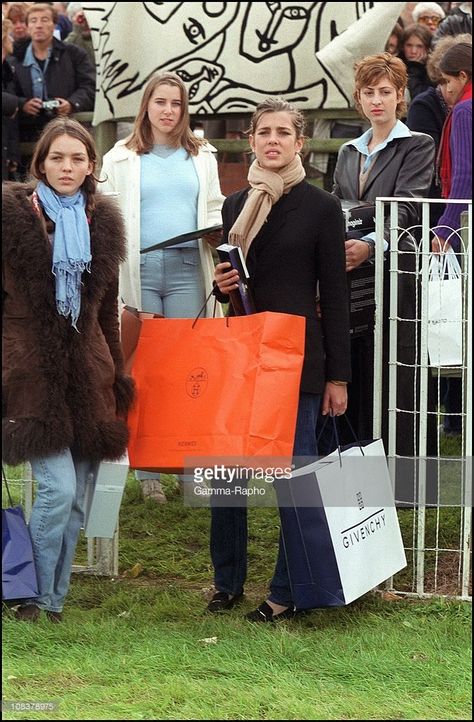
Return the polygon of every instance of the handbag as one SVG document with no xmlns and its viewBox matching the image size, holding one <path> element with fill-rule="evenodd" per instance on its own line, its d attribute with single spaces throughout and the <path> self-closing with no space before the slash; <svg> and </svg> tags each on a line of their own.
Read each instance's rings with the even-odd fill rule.
<svg viewBox="0 0 474 722">
<path fill-rule="evenodd" d="M 223 318 L 183 319 L 144 319 L 132 369 L 137 391 L 136 401 L 128 416 L 130 438 L 128 450 L 131 468 L 157 471 L 182 471 L 190 457 L 239 457 L 276 456 L 288 459 L 292 455 L 305 341 L 305 318 L 282 313 L 264 312 L 247 316 Z"/>
<path fill-rule="evenodd" d="M 36 598 L 39 593 L 33 551 L 31 538 L 22 507 L 13 503 L 5 473 L 2 467 L 3 477 L 8 496 L 10 508 L 2 509 L 2 600 L 11 602 L 18 600 Z"/>
<path fill-rule="evenodd" d="M 432 254 L 430 258 L 428 281 L 428 352 L 431 365 L 437 367 L 463 365 L 463 319 L 462 272 L 454 250 L 450 248 L 442 257 Z"/>
<path fill-rule="evenodd" d="M 290 480 L 274 482 L 279 506 L 283 541 L 294 604 L 299 609 L 347 605 L 381 583 L 406 566 L 406 560 L 384 448 L 381 439 L 338 448 L 335 452 L 313 463 L 295 470 Z"/>
</svg>

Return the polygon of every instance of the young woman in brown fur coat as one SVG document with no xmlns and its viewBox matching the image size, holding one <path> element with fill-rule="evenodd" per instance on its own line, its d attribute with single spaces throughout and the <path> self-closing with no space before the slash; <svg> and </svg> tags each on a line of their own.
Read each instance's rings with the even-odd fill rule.
<svg viewBox="0 0 474 722">
<path fill-rule="evenodd" d="M 50 620 L 59 622 L 68 588 L 75 549 L 82 524 L 85 483 L 102 459 L 118 459 L 127 446 L 127 428 L 124 417 L 133 398 L 133 381 L 124 375 L 119 333 L 117 301 L 119 265 L 126 255 L 123 220 L 111 197 L 98 195 L 95 175 L 96 153 L 92 137 L 76 120 L 58 117 L 47 125 L 35 149 L 30 171 L 39 182 L 33 186 L 9 183 L 3 186 L 3 262 L 2 273 L 3 295 L 3 409 L 2 420 L 3 458 L 9 465 L 29 461 L 38 486 L 30 522 L 40 596 L 18 607 L 17 618 L 35 621 L 43 608 Z"/>
</svg>

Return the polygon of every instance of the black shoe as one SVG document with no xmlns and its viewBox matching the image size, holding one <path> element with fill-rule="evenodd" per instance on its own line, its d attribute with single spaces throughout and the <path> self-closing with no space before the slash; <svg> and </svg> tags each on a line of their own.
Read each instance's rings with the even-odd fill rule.
<svg viewBox="0 0 474 722">
<path fill-rule="evenodd" d="M 63 620 L 63 616 L 62 612 L 47 610 L 46 612 L 46 616 L 50 622 L 57 624 L 57 623 L 61 623 Z"/>
<path fill-rule="evenodd" d="M 291 619 L 295 617 L 296 612 L 293 606 L 275 615 L 271 606 L 266 601 L 265 600 L 257 609 L 245 615 L 245 617 L 248 621 L 257 622 L 275 622 L 281 619 Z"/>
<path fill-rule="evenodd" d="M 233 596 L 224 592 L 216 592 L 207 606 L 206 611 L 213 613 L 217 613 L 231 609 L 243 600 L 244 594 L 243 592 Z"/>
<path fill-rule="evenodd" d="M 41 611 L 39 607 L 33 604 L 27 604 L 18 607 L 14 614 L 15 619 L 19 621 L 36 622 L 38 621 L 41 613 Z"/>
</svg>

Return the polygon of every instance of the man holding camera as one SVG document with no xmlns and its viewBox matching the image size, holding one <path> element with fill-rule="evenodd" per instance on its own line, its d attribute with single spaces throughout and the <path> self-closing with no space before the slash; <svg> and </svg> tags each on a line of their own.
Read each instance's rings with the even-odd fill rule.
<svg viewBox="0 0 474 722">
<path fill-rule="evenodd" d="M 66 44 L 58 40 L 53 36 L 56 20 L 56 10 L 48 3 L 33 3 L 27 11 L 26 20 L 30 38 L 15 44 L 11 60 L 15 75 L 15 92 L 19 99 L 19 116 L 20 142 L 35 142 L 47 122 L 57 114 L 68 114 L 93 110 L 95 94 L 95 70 L 85 51 L 71 44 Z"/>
</svg>

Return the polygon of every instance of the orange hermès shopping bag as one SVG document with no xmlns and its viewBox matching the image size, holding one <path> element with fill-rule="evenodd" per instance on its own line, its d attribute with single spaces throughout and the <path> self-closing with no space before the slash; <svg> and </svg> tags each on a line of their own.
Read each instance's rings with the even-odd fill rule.
<svg viewBox="0 0 474 722">
<path fill-rule="evenodd" d="M 137 388 L 137 400 L 129 415 L 130 440 L 129 445 L 130 466 L 137 469 L 179 471 L 186 467 L 185 457 L 236 456 L 250 457 L 271 456 L 291 458 L 297 414 L 300 380 L 304 354 L 305 317 L 271 312 L 265 312 L 246 316 L 226 318 L 188 319 L 143 319 L 132 372 Z"/>
</svg>

